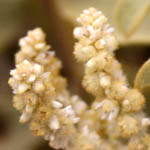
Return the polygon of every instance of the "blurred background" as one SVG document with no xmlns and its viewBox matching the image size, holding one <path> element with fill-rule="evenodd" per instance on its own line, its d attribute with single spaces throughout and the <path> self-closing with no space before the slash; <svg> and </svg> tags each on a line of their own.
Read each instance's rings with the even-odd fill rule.
<svg viewBox="0 0 150 150">
<path fill-rule="evenodd" d="M 76 25 L 76 17 L 80 14 L 82 10 L 92 6 L 101 10 L 109 19 L 111 25 L 115 27 L 116 33 L 119 43 L 120 48 L 116 52 L 116 56 L 123 65 L 123 69 L 129 80 L 130 85 L 133 86 L 134 81 L 137 71 L 141 66 L 150 56 L 150 0 L 76 0 L 0 0 L 0 150 L 46 150 L 50 149 L 47 142 L 45 142 L 41 137 L 34 137 L 28 128 L 28 125 L 21 124 L 18 122 L 19 118 L 19 114 L 12 106 L 12 95 L 11 90 L 7 83 L 9 76 L 9 70 L 14 68 L 14 54 L 19 50 L 18 41 L 22 36 L 25 36 L 27 31 L 36 27 L 40 27 L 47 33 L 47 42 L 52 45 L 53 49 L 56 51 L 56 55 L 62 60 L 63 64 L 62 74 L 68 79 L 68 86 L 73 94 L 78 94 L 89 103 L 93 98 L 85 92 L 80 83 L 82 78 L 83 70 L 83 66 L 76 62 L 72 54 L 73 50 L 74 40 L 72 34 L 73 29 Z"/>
</svg>

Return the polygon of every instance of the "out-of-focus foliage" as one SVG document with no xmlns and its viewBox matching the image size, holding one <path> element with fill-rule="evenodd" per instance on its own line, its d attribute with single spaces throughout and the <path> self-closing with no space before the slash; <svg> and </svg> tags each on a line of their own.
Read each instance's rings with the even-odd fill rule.
<svg viewBox="0 0 150 150">
<path fill-rule="evenodd" d="M 60 14 L 67 19 L 68 19 L 72 22 L 74 22 L 76 17 L 84 9 L 90 7 L 88 6 L 93 6 L 103 11 L 103 12 L 109 19 L 111 23 L 115 28 L 117 32 L 116 33 L 117 36 L 121 44 L 127 44 L 125 45 L 132 44 L 149 44 L 150 42 L 150 1 L 148 0 L 115 0 L 117 1 L 111 0 L 96 0 L 92 1 L 78 0 L 56 0 L 57 5 L 60 10 Z"/>
<path fill-rule="evenodd" d="M 135 83 L 135 87 L 142 91 L 147 98 L 150 98 L 150 59 L 146 61 L 139 70 L 136 76 Z"/>
<path fill-rule="evenodd" d="M 135 33 L 138 28 L 142 22 L 145 18 L 145 17 L 148 12 L 150 5 L 150 1 L 146 0 L 133 0 L 135 1 L 127 0 L 119 0 L 117 6 L 116 4 L 115 17 L 116 17 L 115 20 L 116 21 L 118 26 L 117 26 L 126 36 L 130 36 Z"/>
<path fill-rule="evenodd" d="M 1 0 L 0 3 L 0 53 L 3 49 L 4 51 L 8 45 L 13 42 L 13 40 L 16 36 L 21 28 L 20 28 L 22 23 L 23 15 L 24 11 L 23 10 L 24 0 Z"/>
<path fill-rule="evenodd" d="M 114 13 L 114 19 L 116 27 L 120 33 L 121 32 L 127 38 L 129 38 L 134 39 L 140 42 L 147 42 L 147 44 L 150 40 L 150 1 L 148 0 L 133 0 L 135 1 L 127 0 L 118 0 L 118 2 L 116 5 Z M 132 36 L 133 34 L 134 38 L 131 37 Z"/>
</svg>

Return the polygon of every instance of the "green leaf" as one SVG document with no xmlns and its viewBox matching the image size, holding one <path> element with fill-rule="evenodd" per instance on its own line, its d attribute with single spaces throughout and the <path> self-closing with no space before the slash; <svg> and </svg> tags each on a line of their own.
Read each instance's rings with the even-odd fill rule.
<svg viewBox="0 0 150 150">
<path fill-rule="evenodd" d="M 145 18 L 145 17 L 149 10 L 150 6 L 150 1 L 148 0 L 118 0 L 118 3 L 116 5 L 115 16 L 115 20 L 118 28 L 124 35 L 129 36 L 133 35 L 139 27 L 141 23 L 142 23 Z"/>
<path fill-rule="evenodd" d="M 150 98 L 150 59 L 146 61 L 139 70 L 136 76 L 134 85 L 135 87 L 136 88 L 140 90 L 145 96 L 146 98 Z"/>
</svg>

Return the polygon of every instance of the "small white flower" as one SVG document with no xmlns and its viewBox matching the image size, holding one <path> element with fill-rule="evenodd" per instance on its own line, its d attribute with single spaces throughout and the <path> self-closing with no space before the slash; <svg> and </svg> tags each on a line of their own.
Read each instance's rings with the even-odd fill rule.
<svg viewBox="0 0 150 150">
<path fill-rule="evenodd" d="M 29 121 L 29 120 L 31 116 L 32 115 L 24 112 L 23 112 L 21 116 L 20 117 L 20 122 L 23 123 Z"/>
<path fill-rule="evenodd" d="M 17 72 L 16 69 L 14 69 L 10 71 L 10 75 L 14 76 L 14 74 L 15 76 Z"/>
<path fill-rule="evenodd" d="M 23 83 L 19 84 L 17 93 L 20 94 L 24 93 L 29 87 L 27 84 Z"/>
<path fill-rule="evenodd" d="M 75 113 L 71 105 L 70 105 L 66 107 L 61 110 L 64 114 L 64 115 L 69 118 L 74 122 L 72 123 L 76 123 L 81 119 L 77 117 L 76 117 Z"/>
<path fill-rule="evenodd" d="M 79 39 L 83 37 L 84 33 L 84 32 L 83 28 L 79 27 L 76 27 L 73 33 L 75 37 L 75 38 Z"/>
<path fill-rule="evenodd" d="M 63 106 L 63 104 L 57 101 L 53 100 L 52 102 L 52 106 L 55 108 L 62 108 Z"/>
<path fill-rule="evenodd" d="M 59 121 L 57 117 L 54 115 L 53 115 L 50 120 L 49 125 L 50 129 L 55 130 L 59 129 L 60 127 Z"/>
<path fill-rule="evenodd" d="M 143 127 L 146 127 L 150 125 L 150 119 L 148 118 L 143 118 L 141 122 Z"/>
<path fill-rule="evenodd" d="M 42 69 L 41 65 L 37 64 L 36 65 L 35 63 L 34 68 L 35 73 L 40 74 L 42 71 Z"/>
<path fill-rule="evenodd" d="M 38 92 L 43 92 L 45 87 L 44 86 L 44 85 L 41 80 L 39 80 L 35 82 L 33 86 L 34 91 L 40 93 Z"/>
<path fill-rule="evenodd" d="M 36 49 L 40 49 L 44 48 L 45 44 L 46 43 L 39 43 L 35 45 L 35 47 Z"/>
<path fill-rule="evenodd" d="M 26 112 L 30 114 L 33 112 L 33 107 L 28 105 L 25 107 Z"/>
<path fill-rule="evenodd" d="M 45 134 L 44 137 L 44 139 L 48 141 L 50 137 L 50 135 L 49 134 Z"/>
<path fill-rule="evenodd" d="M 26 40 L 23 38 L 22 37 L 19 41 L 19 46 L 23 47 L 24 46 L 26 45 Z"/>
<path fill-rule="evenodd" d="M 109 76 L 105 75 L 101 77 L 100 78 L 100 85 L 104 88 L 106 88 L 110 86 L 111 84 L 111 80 Z"/>
<path fill-rule="evenodd" d="M 27 81 L 31 83 L 35 81 L 36 77 L 35 75 L 31 75 L 28 79 L 29 80 Z"/>
</svg>

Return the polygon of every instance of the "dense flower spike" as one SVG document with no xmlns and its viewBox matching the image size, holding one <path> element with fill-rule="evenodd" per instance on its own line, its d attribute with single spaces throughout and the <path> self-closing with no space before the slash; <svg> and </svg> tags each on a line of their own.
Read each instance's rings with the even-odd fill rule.
<svg viewBox="0 0 150 150">
<path fill-rule="evenodd" d="M 87 107 L 86 103 L 76 95 L 71 96 L 66 88 L 66 80 L 59 74 L 61 66 L 61 62 L 55 57 L 55 53 L 52 51 L 48 51 L 50 46 L 46 44 L 45 39 L 45 35 L 40 28 L 36 28 L 35 30 L 29 31 L 26 37 L 22 38 L 19 42 L 21 49 L 16 55 L 16 68 L 10 71 L 12 77 L 9 79 L 9 83 L 12 88 L 15 95 L 13 101 L 14 107 L 22 113 L 19 121 L 23 123 L 29 121 L 30 123 L 30 129 L 38 136 L 42 136 L 49 141 L 49 145 L 57 149 L 68 149 L 66 150 L 82 149 L 88 145 L 86 144 L 90 139 L 83 134 L 78 134 L 80 133 L 78 127 L 76 127 L 80 120 Z M 74 143 L 74 141 L 79 141 L 83 141 L 81 145 Z M 90 148 L 91 146 L 93 149 L 93 145 L 90 144 Z M 93 138 L 93 136 L 90 137 Z"/>
<path fill-rule="evenodd" d="M 107 19 L 102 13 L 94 8 L 90 8 L 84 11 L 77 20 L 81 26 L 75 28 L 74 33 L 74 37 L 79 41 L 75 43 L 74 54 L 77 60 L 84 63 L 85 69 L 85 75 L 82 83 L 84 88 L 90 93 L 96 97 L 93 103 L 91 108 L 97 118 L 96 122 L 100 125 L 98 129 L 104 131 L 100 134 L 101 138 L 105 135 L 103 141 L 107 140 L 106 146 L 109 142 L 114 144 L 108 148 L 102 148 L 105 149 L 118 149 L 118 150 L 122 149 L 124 150 L 132 148 L 137 150 L 131 137 L 137 137 L 144 138 L 144 136 L 146 129 L 150 123 L 149 118 L 146 118 L 142 112 L 143 107 L 145 102 L 145 99 L 141 93 L 136 89 L 130 89 L 121 67 L 120 63 L 117 61 L 114 55 L 114 51 L 117 47 L 117 41 L 113 33 L 114 29 L 108 24 Z M 127 143 L 123 143 L 124 139 L 125 140 L 129 141 L 129 147 Z M 145 147 L 145 143 L 140 143 L 141 147 Z M 149 143 L 146 143 L 148 150 L 150 147 Z M 138 148 L 140 150 L 144 150 L 139 148 Z"/>
<path fill-rule="evenodd" d="M 36 136 L 44 136 L 44 139 L 49 141 L 49 145 L 55 149 L 76 150 L 150 150 L 150 136 L 146 133 L 147 129 L 150 124 L 150 119 L 145 117 L 144 111 L 142 111 L 145 101 L 144 96 L 136 89 L 129 88 L 126 78 L 122 70 L 120 63 L 116 60 L 114 52 L 117 48 L 118 44 L 116 39 L 113 33 L 114 29 L 108 24 L 107 19 L 102 13 L 94 8 L 90 8 L 84 11 L 77 20 L 81 26 L 74 29 L 74 37 L 78 40 L 75 44 L 74 54 L 77 60 L 84 63 L 85 69 L 85 75 L 82 83 L 84 88 L 90 93 L 95 96 L 95 99 L 90 107 L 78 96 L 76 95 L 71 96 L 67 88 L 66 80 L 60 74 L 61 64 L 60 60 L 56 58 L 55 53 L 48 49 L 52 48 L 45 43 L 45 35 L 41 29 L 37 28 L 28 32 L 27 36 L 23 38 L 19 41 L 20 49 L 15 58 L 16 64 L 16 68 L 10 71 L 10 75 L 9 84 L 12 88 L 15 95 L 13 99 L 14 107 L 21 112 L 20 121 L 23 123 L 28 121 L 30 124 L 30 128 Z"/>
</svg>

